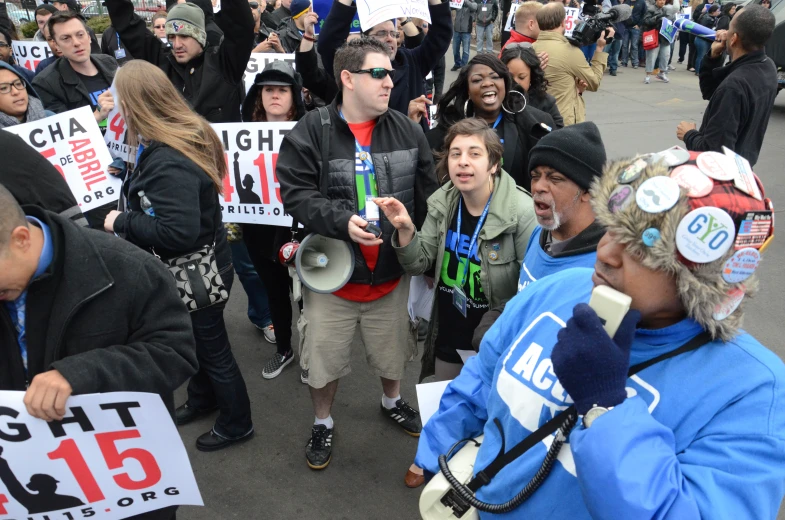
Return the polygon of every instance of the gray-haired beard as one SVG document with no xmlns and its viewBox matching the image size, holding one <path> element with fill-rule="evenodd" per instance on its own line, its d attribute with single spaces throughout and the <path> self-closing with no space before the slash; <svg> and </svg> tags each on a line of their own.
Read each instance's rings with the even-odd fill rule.
<svg viewBox="0 0 785 520">
<path fill-rule="evenodd" d="M 550 207 L 552 215 L 551 223 L 547 224 L 540 222 L 541 227 L 546 230 L 551 231 L 555 230 L 561 227 L 561 215 L 557 212 L 554 200 L 550 200 Z"/>
</svg>

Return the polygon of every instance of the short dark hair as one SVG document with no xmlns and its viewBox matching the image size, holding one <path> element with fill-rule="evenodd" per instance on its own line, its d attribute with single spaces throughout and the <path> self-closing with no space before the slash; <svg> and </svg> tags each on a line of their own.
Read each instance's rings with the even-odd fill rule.
<svg viewBox="0 0 785 520">
<path fill-rule="evenodd" d="M 449 180 L 449 152 L 450 146 L 454 139 L 459 136 L 476 136 L 480 137 L 484 144 L 488 153 L 489 167 L 499 165 L 496 174 L 501 175 L 501 167 L 500 163 L 503 155 L 504 148 L 496 132 L 484 120 L 472 117 L 464 119 L 452 125 L 448 130 L 444 139 L 444 147 L 443 151 L 436 154 L 438 161 L 435 168 L 438 180 L 443 183 Z"/>
<path fill-rule="evenodd" d="M 4 253 L 11 236 L 12 231 L 19 226 L 27 226 L 27 221 L 25 215 L 18 202 L 10 191 L 0 183 L 0 254 Z"/>
<path fill-rule="evenodd" d="M 55 25 L 65 23 L 75 19 L 79 20 L 87 31 L 87 26 L 83 18 L 78 14 L 74 12 L 70 11 L 61 11 L 52 15 L 48 21 L 47 24 L 49 30 L 50 38 L 55 39 L 55 35 L 54 28 Z"/>
<path fill-rule="evenodd" d="M 49 4 L 41 4 L 35 9 L 34 13 L 34 17 L 41 15 L 43 16 L 48 15 L 52 15 L 58 12 L 58 11 L 53 5 Z"/>
<path fill-rule="evenodd" d="M 377 53 L 385 56 L 389 56 L 387 47 L 384 44 L 373 38 L 364 36 L 343 44 L 335 54 L 334 61 L 333 73 L 338 86 L 339 90 L 342 91 L 341 71 L 346 70 L 354 70 L 361 67 L 364 62 L 367 55 L 371 53 Z"/>
<path fill-rule="evenodd" d="M 770 10 L 760 5 L 753 4 L 746 7 L 734 16 L 732 22 L 734 26 L 734 31 L 739 37 L 742 47 L 748 51 L 756 51 L 764 48 L 773 33 L 775 25 L 775 18 Z"/>
<path fill-rule="evenodd" d="M 538 25 L 541 31 L 551 31 L 559 27 L 564 22 L 566 15 L 566 10 L 564 6 L 561 2 L 551 2 L 538 11 L 536 17 Z"/>
<path fill-rule="evenodd" d="M 502 53 L 501 58 L 502 63 L 506 66 L 514 59 L 519 59 L 529 66 L 531 72 L 530 77 L 530 86 L 527 94 L 540 98 L 544 98 L 547 92 L 548 82 L 541 67 L 541 61 L 532 47 L 527 48 L 517 45 L 511 44 L 506 47 Z"/>
</svg>

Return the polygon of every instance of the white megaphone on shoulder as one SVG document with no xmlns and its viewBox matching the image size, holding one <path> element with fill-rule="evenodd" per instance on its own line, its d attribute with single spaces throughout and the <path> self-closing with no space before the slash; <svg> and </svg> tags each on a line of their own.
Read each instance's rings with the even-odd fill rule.
<svg viewBox="0 0 785 520">
<path fill-rule="evenodd" d="M 353 248 L 347 242 L 312 233 L 299 243 L 295 253 L 294 266 L 297 276 L 304 286 L 313 292 L 322 294 L 335 292 L 344 286 L 350 279 L 354 270 L 355 256 Z"/>
</svg>

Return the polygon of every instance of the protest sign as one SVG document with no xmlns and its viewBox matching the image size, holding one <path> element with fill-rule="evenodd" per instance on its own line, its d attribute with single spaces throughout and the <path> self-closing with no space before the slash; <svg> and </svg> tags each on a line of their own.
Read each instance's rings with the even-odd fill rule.
<svg viewBox="0 0 785 520">
<path fill-rule="evenodd" d="M 565 37 L 571 37 L 575 27 L 579 21 L 579 8 L 566 8 L 565 27 Z"/>
<path fill-rule="evenodd" d="M 419 18 L 431 23 L 430 13 L 427 0 L 358 0 L 356 2 L 360 24 L 362 30 L 368 30 L 383 22 L 403 17 Z"/>
<path fill-rule="evenodd" d="M 455 9 L 461 9 L 463 6 L 463 0 L 450 0 L 449 5 L 450 3 L 450 8 Z"/>
<path fill-rule="evenodd" d="M 243 77 L 246 93 L 249 91 L 254 82 L 256 75 L 262 72 L 268 63 L 279 60 L 283 60 L 289 62 L 294 69 L 295 65 L 295 54 L 265 53 L 253 53 L 250 58 Z"/>
<path fill-rule="evenodd" d="M 312 3 L 313 10 L 318 14 L 318 22 L 314 29 L 316 34 L 318 35 L 325 20 L 333 4 L 333 0 L 313 0 Z M 354 14 L 350 28 L 350 33 L 361 33 L 359 18 L 357 13 Z"/>
<path fill-rule="evenodd" d="M 86 106 L 32 122 L 8 127 L 4 130 L 18 135 L 29 145 L 50 161 L 67 182 L 82 211 L 85 212 L 118 199 L 121 181 L 106 171 L 112 160 L 90 106 Z"/>
<path fill-rule="evenodd" d="M 71 520 L 87 518 L 94 520 L 116 520 L 175 505 L 203 505 L 186 451 L 170 416 L 160 397 L 156 394 L 123 392 L 73 396 L 66 401 L 66 417 L 61 421 L 48 422 L 29 416 L 23 403 L 24 392 L 0 392 L 0 520 Z"/>
<path fill-rule="evenodd" d="M 127 139 L 126 125 L 123 117 L 119 110 L 120 106 L 114 82 L 110 88 L 110 91 L 115 101 L 115 106 L 112 111 L 108 114 L 106 121 L 106 131 L 104 135 L 104 139 L 110 154 L 113 158 L 120 158 L 126 161 L 134 159 L 132 148 L 128 146 Z"/>
<path fill-rule="evenodd" d="M 516 1 L 511 4 L 509 13 L 504 27 L 504 31 L 510 32 L 515 29 L 514 20 L 515 13 L 520 4 L 520 3 Z"/>
<path fill-rule="evenodd" d="M 668 42 L 672 44 L 674 41 L 675 36 L 678 31 L 677 29 L 670 20 L 663 18 L 661 27 L 660 34 L 668 40 Z"/>
<path fill-rule="evenodd" d="M 12 48 L 16 63 L 35 73 L 36 68 L 41 61 L 53 55 L 48 43 L 44 41 L 12 41 Z"/>
<path fill-rule="evenodd" d="M 294 121 L 284 123 L 221 123 L 212 125 L 224 145 L 228 171 L 223 183 L 223 195 L 221 199 L 223 221 L 237 223 L 255 223 L 280 226 L 291 226 L 291 217 L 284 213 L 279 183 L 275 173 L 279 148 L 284 137 L 295 126 Z"/>
</svg>

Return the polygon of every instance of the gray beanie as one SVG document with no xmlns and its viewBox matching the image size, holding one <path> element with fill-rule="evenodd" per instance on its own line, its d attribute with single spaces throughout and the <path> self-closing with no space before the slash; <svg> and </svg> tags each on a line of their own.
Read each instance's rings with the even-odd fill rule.
<svg viewBox="0 0 785 520">
<path fill-rule="evenodd" d="M 601 176 L 606 160 L 606 154 L 599 130 L 593 122 L 584 122 L 556 130 L 544 136 L 531 150 L 529 156 L 529 172 L 533 171 L 536 166 L 548 166 L 553 168 L 566 176 L 585 190 L 589 189 L 594 179 Z"/>
<path fill-rule="evenodd" d="M 193 38 L 199 42 L 202 47 L 205 47 L 207 38 L 205 28 L 205 16 L 203 10 L 197 5 L 193 3 L 188 2 L 174 5 L 170 10 L 167 16 L 166 27 L 166 36 L 175 35 L 188 36 Z"/>
</svg>

